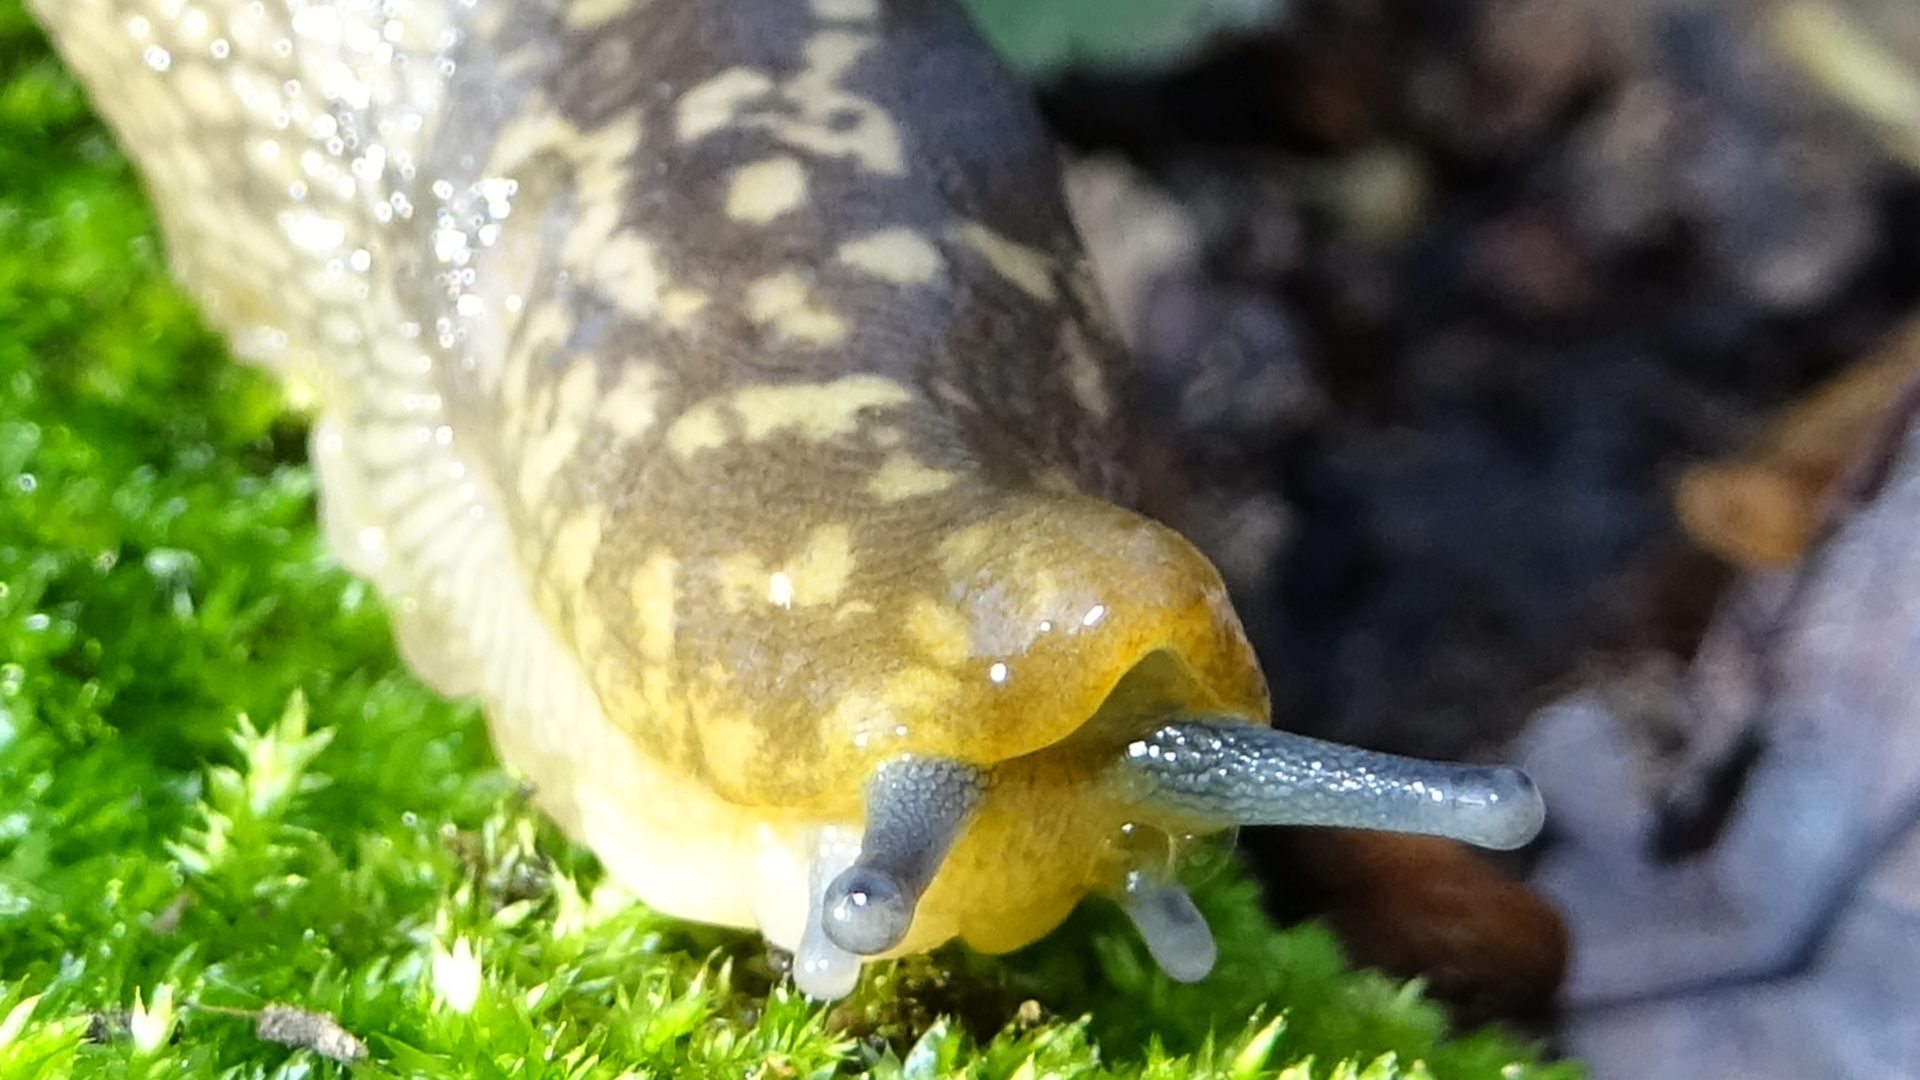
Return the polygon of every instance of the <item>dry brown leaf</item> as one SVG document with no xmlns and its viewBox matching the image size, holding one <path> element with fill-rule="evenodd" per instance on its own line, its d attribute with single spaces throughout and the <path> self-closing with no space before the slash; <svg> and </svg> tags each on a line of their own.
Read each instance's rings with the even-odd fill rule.
<svg viewBox="0 0 1920 1080">
<path fill-rule="evenodd" d="M 1741 567 L 1758 570 L 1783 565 L 1798 558 L 1818 531 L 1856 463 L 1886 437 L 1887 416 L 1920 374 L 1920 317 L 1911 318 L 1876 351 L 1784 410 L 1752 447 L 1733 458 L 1692 467 L 1682 476 L 1674 500 L 1683 527 L 1699 544 Z"/>
<path fill-rule="evenodd" d="M 1305 831 L 1296 848 L 1306 871 L 1329 898 L 1324 917 L 1342 939 L 1356 962 L 1401 975 L 1424 977 L 1434 995 L 1454 1005 L 1469 1020 L 1537 1014 L 1551 1002 L 1565 973 L 1568 949 L 1567 932 L 1552 907 L 1531 888 L 1505 875 L 1489 857 L 1453 841 L 1421 836 L 1328 829 Z"/>
</svg>

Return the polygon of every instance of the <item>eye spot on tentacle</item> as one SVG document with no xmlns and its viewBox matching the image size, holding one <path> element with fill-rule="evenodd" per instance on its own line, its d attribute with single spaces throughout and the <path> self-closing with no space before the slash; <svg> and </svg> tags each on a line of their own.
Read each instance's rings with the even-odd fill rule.
<svg viewBox="0 0 1920 1080">
<path fill-rule="evenodd" d="M 899 945 L 911 929 L 920 900 L 970 820 L 988 784 L 979 769 L 948 759 L 907 755 L 884 763 L 868 780 L 865 793 L 866 819 L 856 860 L 836 873 L 816 875 L 809 922 L 820 925 L 824 939 L 854 955 L 873 956 Z M 811 952 L 824 954 L 816 939 Z"/>
</svg>

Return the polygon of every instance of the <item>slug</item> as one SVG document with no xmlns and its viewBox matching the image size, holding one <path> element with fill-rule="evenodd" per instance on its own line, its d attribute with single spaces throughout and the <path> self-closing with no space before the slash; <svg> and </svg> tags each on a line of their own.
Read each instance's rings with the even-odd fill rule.
<svg viewBox="0 0 1920 1080">
<path fill-rule="evenodd" d="M 268 366 L 317 409 L 311 443 L 329 544 L 388 599 L 402 655 L 436 689 L 483 700 L 495 745 L 549 813 L 645 902 L 679 917 L 750 928 L 794 953 L 797 986 L 823 999 L 848 993 L 865 962 L 958 940 L 993 953 L 1044 935 L 1088 892 L 1117 898 L 1170 976 L 1197 980 L 1213 966 L 1213 938 L 1175 875 L 1194 839 L 1244 823 L 1333 824 L 1444 835 L 1499 848 L 1525 843 L 1542 823 L 1541 799 L 1519 771 L 1411 762 L 1272 731 L 1263 677 L 1214 568 L 1179 535 L 1122 507 L 1120 351 L 1062 200 L 1054 153 L 1026 94 L 947 0 L 29 0 L 145 177 L 176 272 L 241 357 Z"/>
</svg>

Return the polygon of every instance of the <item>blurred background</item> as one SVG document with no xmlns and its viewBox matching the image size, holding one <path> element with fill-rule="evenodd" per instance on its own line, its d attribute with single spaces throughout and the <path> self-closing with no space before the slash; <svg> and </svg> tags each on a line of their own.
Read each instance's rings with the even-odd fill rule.
<svg viewBox="0 0 1920 1080">
<path fill-rule="evenodd" d="M 1043 85 L 1047 115 L 1067 144 L 1075 209 L 1140 368 L 1137 455 L 1146 506 L 1196 538 L 1224 570 L 1264 657 L 1282 726 L 1396 751 L 1454 758 L 1524 757 L 1543 782 L 1556 820 L 1529 866 L 1322 833 L 1247 836 L 1277 914 L 1328 914 L 1362 960 L 1424 975 L 1468 1017 L 1527 1017 L 1592 1060 L 1596 1076 L 1920 1075 L 1920 1032 L 1906 1020 L 1914 935 L 1893 933 L 1865 966 L 1834 961 L 1863 909 L 1883 926 L 1920 923 L 1920 873 L 1895 866 L 1920 806 L 1920 773 L 1888 760 L 1920 755 L 1920 693 L 1906 693 L 1920 613 L 1894 557 L 1920 525 L 1898 502 L 1920 340 L 1920 12 L 1913 0 L 1224 0 L 974 1 L 989 34 Z M 1853 617 L 1834 575 L 1875 582 L 1887 609 Z"/>
</svg>

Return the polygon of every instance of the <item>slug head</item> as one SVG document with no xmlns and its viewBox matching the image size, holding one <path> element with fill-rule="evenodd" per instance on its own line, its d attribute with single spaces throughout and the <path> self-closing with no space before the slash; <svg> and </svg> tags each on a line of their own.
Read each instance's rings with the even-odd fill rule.
<svg viewBox="0 0 1920 1080">
<path fill-rule="evenodd" d="M 1335 824 L 1434 833 L 1505 848 L 1525 842 L 1541 822 L 1538 796 L 1517 772 L 1434 765 L 1377 755 L 1270 731 L 1264 682 L 1215 570 L 1177 534 L 1128 512 L 1076 494 L 1007 497 L 930 551 L 942 588 L 901 601 L 909 629 L 877 666 L 869 716 L 840 710 L 847 726 L 820 728 L 823 762 L 859 781 L 809 804 L 764 809 L 790 849 L 782 864 L 805 868 L 778 913 L 761 913 L 768 936 L 795 949 L 800 986 L 823 998 L 848 992 L 864 959 L 924 950 L 956 937 L 987 953 L 1016 949 L 1049 931 L 1090 891 L 1122 902 L 1162 967 L 1179 979 L 1200 979 L 1214 963 L 1212 936 L 1175 878 L 1183 857 L 1202 837 L 1245 823 Z M 935 670 L 944 689 L 930 709 L 923 679 L 898 680 L 899 671 Z M 871 719 L 888 720 L 883 739 Z"/>
</svg>

